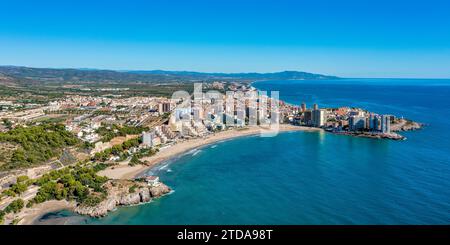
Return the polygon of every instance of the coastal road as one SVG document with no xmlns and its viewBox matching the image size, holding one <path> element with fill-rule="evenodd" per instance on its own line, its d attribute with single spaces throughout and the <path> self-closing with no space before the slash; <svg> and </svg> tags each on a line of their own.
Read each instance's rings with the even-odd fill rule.
<svg viewBox="0 0 450 245">
<path fill-rule="evenodd" d="M 35 197 L 39 189 L 39 187 L 37 186 L 32 186 L 18 197 L 19 198 L 13 197 L 8 197 L 0 201 L 0 210 L 2 210 L 8 206 L 9 204 L 15 200 L 20 198 L 24 200 L 25 201 L 27 201 Z"/>
</svg>

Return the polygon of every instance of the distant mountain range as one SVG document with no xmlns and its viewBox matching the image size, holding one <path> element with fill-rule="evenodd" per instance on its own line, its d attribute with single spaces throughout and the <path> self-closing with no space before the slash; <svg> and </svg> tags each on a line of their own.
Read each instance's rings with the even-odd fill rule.
<svg viewBox="0 0 450 245">
<path fill-rule="evenodd" d="M 161 75 L 184 76 L 197 77 L 218 79 L 237 79 L 260 80 L 258 79 L 267 80 L 284 80 L 307 79 L 315 80 L 318 79 L 338 79 L 338 77 L 312 73 L 297 71 L 286 71 L 270 73 L 212 73 L 199 72 L 183 71 L 175 71 L 153 70 L 148 71 L 125 71 L 127 72 L 137 74 L 146 74 Z"/>
<path fill-rule="evenodd" d="M 287 71 L 271 73 L 210 73 L 183 71 L 144 70 L 124 71 L 85 69 L 65 69 L 43 68 L 35 68 L 15 66 L 0 66 L 0 84 L 9 83 L 103 83 L 164 83 L 178 83 L 198 81 L 230 81 L 234 80 L 251 82 L 257 80 L 298 80 L 305 79 L 309 80 L 332 79 L 338 79 L 338 77 L 297 71 Z"/>
</svg>

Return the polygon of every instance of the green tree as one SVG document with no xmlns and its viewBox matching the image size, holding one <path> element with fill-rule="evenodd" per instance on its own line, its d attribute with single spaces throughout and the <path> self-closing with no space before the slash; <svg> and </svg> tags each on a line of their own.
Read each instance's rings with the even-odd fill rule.
<svg viewBox="0 0 450 245">
<path fill-rule="evenodd" d="M 11 186 L 11 190 L 16 193 L 19 194 L 21 194 L 27 190 L 28 186 L 27 187 L 26 183 L 21 183 L 19 182 Z"/>
<path fill-rule="evenodd" d="M 139 164 L 141 163 L 139 159 L 136 155 L 133 155 L 133 156 L 130 161 L 129 164 L 130 166 L 134 166 Z"/>
<path fill-rule="evenodd" d="M 7 213 L 11 213 L 12 212 L 17 213 L 21 211 L 24 206 L 24 201 L 21 199 L 17 199 L 12 202 L 6 207 L 4 211 Z"/>
<path fill-rule="evenodd" d="M 21 176 L 17 177 L 17 178 L 16 182 L 19 183 L 24 182 L 30 179 L 29 178 L 29 177 L 25 175 Z"/>
<path fill-rule="evenodd" d="M 13 190 L 9 189 L 7 189 L 3 191 L 2 194 L 7 196 L 14 197 L 16 196 L 16 194 Z"/>
<path fill-rule="evenodd" d="M 0 225 L 3 224 L 4 220 L 4 216 L 7 214 L 2 210 L 0 210 Z"/>
<path fill-rule="evenodd" d="M 13 125 L 11 121 L 8 119 L 4 119 L 2 120 L 4 125 L 7 129 L 12 129 L 12 125 Z"/>
</svg>

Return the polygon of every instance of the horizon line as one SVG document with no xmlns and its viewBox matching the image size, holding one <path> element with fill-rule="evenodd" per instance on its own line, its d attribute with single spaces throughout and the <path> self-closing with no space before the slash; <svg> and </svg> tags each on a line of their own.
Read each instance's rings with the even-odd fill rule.
<svg viewBox="0 0 450 245">
<path fill-rule="evenodd" d="M 335 77 L 341 79 L 415 79 L 420 80 L 418 79 L 441 80 L 450 80 L 450 77 L 433 78 L 427 77 L 346 77 L 322 73 L 320 72 L 312 72 L 300 70 L 285 70 L 271 71 L 257 72 L 253 71 L 237 72 L 220 72 L 216 71 L 212 72 L 204 71 L 186 70 L 182 69 L 178 70 L 153 69 L 121 69 L 103 68 L 81 67 L 42 67 L 22 65 L 10 65 L 0 64 L 0 67 L 19 67 L 24 68 L 47 69 L 53 69 L 62 70 L 66 69 L 81 70 L 103 71 L 126 72 L 151 71 L 179 72 L 188 72 L 210 74 L 243 74 L 248 73 L 265 74 L 285 72 L 302 72 L 319 75 Z"/>
</svg>

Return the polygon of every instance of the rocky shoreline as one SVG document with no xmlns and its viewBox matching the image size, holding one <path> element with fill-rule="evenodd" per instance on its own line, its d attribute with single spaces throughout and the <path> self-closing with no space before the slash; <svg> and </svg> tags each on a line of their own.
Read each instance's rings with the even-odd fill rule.
<svg viewBox="0 0 450 245">
<path fill-rule="evenodd" d="M 98 204 L 94 206 L 80 205 L 74 208 L 74 212 L 83 215 L 87 215 L 91 217 L 104 217 L 111 211 L 115 210 L 119 206 L 127 206 L 150 202 L 153 198 L 158 198 L 172 191 L 169 187 L 162 183 L 150 186 L 145 182 L 130 180 L 109 180 L 104 186 L 107 192 L 107 197 Z"/>
<path fill-rule="evenodd" d="M 405 119 L 397 119 L 391 126 L 391 133 L 369 132 L 363 131 L 359 132 L 349 131 L 341 131 L 325 130 L 334 134 L 343 135 L 347 135 L 351 136 L 369 138 L 380 139 L 403 140 L 407 138 L 398 133 L 399 132 L 412 131 L 421 129 L 424 125 L 421 123 L 416 122 Z"/>
<path fill-rule="evenodd" d="M 424 124 L 416 122 L 410 120 L 402 119 L 397 119 L 391 126 L 391 130 L 395 132 L 408 131 L 412 131 L 421 129 L 424 125 Z"/>
<path fill-rule="evenodd" d="M 118 207 L 136 205 L 150 202 L 153 200 L 171 192 L 171 188 L 161 182 L 151 185 L 144 181 L 136 180 L 109 180 L 102 186 L 105 190 L 105 195 L 99 203 L 93 205 L 81 204 L 74 201 L 60 200 L 51 200 L 35 205 L 34 207 L 22 209 L 18 214 L 9 214 L 5 216 L 5 224 L 14 224 L 14 220 L 17 220 L 17 224 L 22 225 L 28 225 L 37 224 L 38 220 L 46 214 L 52 212 L 63 210 L 69 210 L 81 215 L 98 218 L 106 216 L 110 212 L 116 210 Z M 46 224 L 52 224 L 51 222 Z"/>
<path fill-rule="evenodd" d="M 384 139 L 399 140 L 403 140 L 407 138 L 397 133 L 383 134 L 379 133 L 361 132 L 331 132 L 331 133 L 339 135 L 345 135 L 357 137 L 371 138 L 376 139 Z"/>
</svg>

